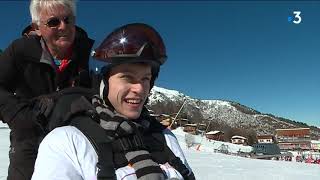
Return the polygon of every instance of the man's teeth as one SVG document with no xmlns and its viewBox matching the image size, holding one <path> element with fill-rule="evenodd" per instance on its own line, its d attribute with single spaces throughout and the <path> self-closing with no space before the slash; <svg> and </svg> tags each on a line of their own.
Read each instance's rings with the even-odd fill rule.
<svg viewBox="0 0 320 180">
<path fill-rule="evenodd" d="M 136 100 L 130 99 L 132 100 L 126 100 L 127 103 L 136 104 L 138 104 L 142 101 L 140 100 Z"/>
</svg>

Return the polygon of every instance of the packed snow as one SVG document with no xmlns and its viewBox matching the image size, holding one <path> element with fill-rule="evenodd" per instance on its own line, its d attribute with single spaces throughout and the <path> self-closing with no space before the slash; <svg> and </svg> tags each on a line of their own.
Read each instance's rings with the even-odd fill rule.
<svg viewBox="0 0 320 180">
<path fill-rule="evenodd" d="M 210 106 L 224 106 L 230 108 L 235 108 L 229 104 L 231 103 L 227 101 L 217 100 L 202 100 L 202 102 L 206 103 Z"/>
<path fill-rule="evenodd" d="M 7 169 L 9 162 L 8 154 L 9 144 L 9 134 L 10 130 L 7 127 L 7 126 L 0 122 L 0 180 L 5 180 L 7 175 Z"/>
<path fill-rule="evenodd" d="M 175 90 L 171 90 L 155 86 L 154 86 L 151 91 L 151 96 L 148 98 L 152 101 L 153 100 L 157 100 L 158 98 L 161 102 L 161 95 L 165 95 L 166 98 L 173 99 L 184 99 L 182 98 L 189 97 Z M 155 93 L 156 92 L 158 93 Z"/>
<path fill-rule="evenodd" d="M 192 168 L 198 180 L 210 180 L 214 179 L 221 180 L 267 180 L 315 180 L 320 179 L 320 165 L 316 164 L 310 164 L 294 162 L 253 159 L 218 153 L 214 153 L 214 149 L 220 148 L 222 142 L 212 141 L 207 141 L 204 137 L 196 136 L 194 138 L 196 145 L 190 148 L 187 148 L 185 141 L 186 134 L 180 129 L 173 130 L 188 160 L 189 164 Z M 8 157 L 9 137 L 9 130 L 6 125 L 0 123 L 0 180 L 5 180 L 7 175 L 7 167 L 9 163 Z M 228 143 L 224 143 L 232 153 L 238 152 L 239 150 L 244 152 L 252 150 L 250 146 L 245 146 L 235 145 Z M 197 145 L 201 142 L 201 146 Z"/>
<path fill-rule="evenodd" d="M 185 153 L 189 163 L 198 179 L 203 180 L 210 180 L 214 179 L 221 180 L 257 180 L 255 179 L 264 180 L 313 180 L 320 179 L 320 164 L 310 164 L 295 162 L 284 161 L 264 160 L 246 158 L 233 155 L 229 155 L 218 153 L 214 153 L 214 150 L 223 144 L 227 146 L 230 152 L 234 154 L 240 151 L 243 152 L 247 152 L 251 151 L 251 146 L 242 146 L 224 142 L 212 141 L 208 141 L 205 137 L 195 136 L 196 144 L 201 142 L 200 149 L 197 145 L 188 149 L 185 142 L 185 133 L 179 128 L 173 131 L 179 141 L 180 145 Z"/>
<path fill-rule="evenodd" d="M 171 90 L 155 86 L 154 86 L 152 90 L 158 92 L 165 94 L 168 96 L 174 96 L 172 97 L 179 96 L 183 95 L 183 94 L 175 90 Z"/>
</svg>

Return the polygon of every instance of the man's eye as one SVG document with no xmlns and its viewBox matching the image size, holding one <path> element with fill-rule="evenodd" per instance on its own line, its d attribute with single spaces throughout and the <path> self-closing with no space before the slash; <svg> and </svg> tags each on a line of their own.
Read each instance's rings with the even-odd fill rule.
<svg viewBox="0 0 320 180">
<path fill-rule="evenodd" d="M 143 81 L 151 81 L 151 78 L 150 77 L 147 77 L 143 78 Z"/>
<path fill-rule="evenodd" d="M 121 78 L 126 79 L 130 79 L 130 76 L 128 75 L 122 75 Z"/>
</svg>

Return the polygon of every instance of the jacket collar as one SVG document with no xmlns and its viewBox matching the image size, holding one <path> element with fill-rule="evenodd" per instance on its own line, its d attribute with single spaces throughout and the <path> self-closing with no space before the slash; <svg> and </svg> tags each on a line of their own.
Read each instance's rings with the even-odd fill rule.
<svg viewBox="0 0 320 180">
<path fill-rule="evenodd" d="M 40 42 L 42 49 L 42 53 L 40 58 L 40 62 L 43 63 L 49 64 L 49 65 L 54 67 L 53 61 L 54 62 L 53 58 L 51 54 L 48 50 L 45 42 L 43 38 L 42 39 L 41 37 Z"/>
</svg>

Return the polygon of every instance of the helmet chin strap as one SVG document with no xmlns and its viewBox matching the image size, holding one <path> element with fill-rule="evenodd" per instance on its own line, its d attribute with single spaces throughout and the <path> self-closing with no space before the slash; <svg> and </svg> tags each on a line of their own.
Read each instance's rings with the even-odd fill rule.
<svg viewBox="0 0 320 180">
<path fill-rule="evenodd" d="M 115 109 L 111 103 L 108 98 L 108 90 L 109 88 L 107 83 L 105 79 L 103 78 L 100 83 L 99 91 L 99 95 L 101 99 L 103 99 L 106 105 L 112 110 L 114 110 Z"/>
<path fill-rule="evenodd" d="M 103 78 L 100 83 L 99 90 L 99 92 L 100 98 L 104 99 L 105 97 L 104 96 L 104 92 L 105 84 Z"/>
</svg>

